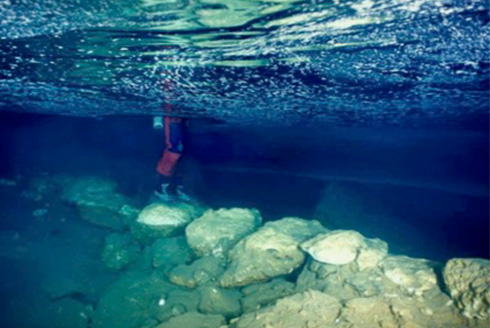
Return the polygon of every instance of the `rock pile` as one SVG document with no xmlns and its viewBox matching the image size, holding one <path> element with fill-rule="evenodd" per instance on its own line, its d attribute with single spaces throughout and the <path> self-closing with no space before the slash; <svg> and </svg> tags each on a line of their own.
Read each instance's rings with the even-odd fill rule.
<svg viewBox="0 0 490 328">
<path fill-rule="evenodd" d="M 454 259 L 448 262 L 443 270 L 444 282 L 439 277 L 441 266 L 427 260 L 389 254 L 387 245 L 383 240 L 367 238 L 354 230 L 329 230 L 318 222 L 290 217 L 262 224 L 262 217 L 257 210 L 237 208 L 213 210 L 187 204 L 152 204 L 139 211 L 127 205 L 127 201 L 115 192 L 115 186 L 105 181 L 95 179 L 70 183 L 63 194 L 64 199 L 75 206 L 82 217 L 89 222 L 118 231 L 107 236 L 102 258 L 107 267 L 119 271 L 119 278 L 102 294 L 91 316 L 92 328 L 169 328 L 178 327 L 201 328 L 348 328 L 434 328 L 487 327 L 490 314 L 490 261 L 478 259 Z"/>
</svg>

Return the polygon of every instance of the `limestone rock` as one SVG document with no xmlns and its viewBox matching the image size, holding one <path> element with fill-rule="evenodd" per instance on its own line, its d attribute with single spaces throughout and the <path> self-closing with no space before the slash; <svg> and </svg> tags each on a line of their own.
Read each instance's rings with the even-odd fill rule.
<svg viewBox="0 0 490 328">
<path fill-rule="evenodd" d="M 367 248 L 367 245 L 362 235 L 355 231 L 336 230 L 325 234 L 321 234 L 301 244 L 301 248 L 312 256 L 317 261 L 330 264 L 343 265 L 351 262 L 355 260 L 361 248 Z"/>
<path fill-rule="evenodd" d="M 118 270 L 122 269 L 136 259 L 140 250 L 139 246 L 133 243 L 129 235 L 115 234 L 111 234 L 106 237 L 104 250 L 102 256 L 104 262 L 107 267 L 111 269 Z"/>
<path fill-rule="evenodd" d="M 398 290 L 398 286 L 393 283 L 383 274 L 379 268 L 371 268 L 360 271 L 355 262 L 340 266 L 337 265 L 327 264 L 311 260 L 303 269 L 297 280 L 297 291 L 303 291 L 309 289 L 316 289 L 333 296 L 342 301 L 345 301 L 354 298 L 361 297 L 376 296 L 386 294 L 396 294 Z"/>
<path fill-rule="evenodd" d="M 186 327 L 191 328 L 218 328 L 225 324 L 225 320 L 223 316 L 219 315 L 207 315 L 196 312 L 190 312 L 179 316 L 174 317 L 168 321 L 156 326 L 156 328 L 182 328 Z"/>
<path fill-rule="evenodd" d="M 187 244 L 185 237 L 175 237 L 173 238 L 164 238 L 158 239 L 153 243 L 151 247 L 152 255 L 152 266 L 157 268 L 161 267 L 167 270 L 174 268 L 175 266 L 184 264 L 190 262 L 191 258 L 191 250 Z"/>
<path fill-rule="evenodd" d="M 255 311 L 264 306 L 269 305 L 278 299 L 295 293 L 295 285 L 292 283 L 280 278 L 278 278 L 266 283 L 247 286 L 242 289 L 243 296 L 242 303 L 244 312 L 248 312 Z"/>
<path fill-rule="evenodd" d="M 200 217 L 187 226 L 186 231 L 186 235 L 188 243 L 193 250 L 200 256 L 212 255 L 219 256 L 223 255 L 237 243 L 240 239 L 254 231 L 261 222 L 260 214 L 255 210 L 234 208 L 230 209 L 208 210 Z"/>
<path fill-rule="evenodd" d="M 123 230 L 125 226 L 125 221 L 123 216 L 119 212 L 124 205 L 128 202 L 124 197 L 116 192 L 116 185 L 110 181 L 94 177 L 85 177 L 76 179 L 71 183 L 65 186 L 62 192 L 61 198 L 65 201 L 75 206 L 81 218 L 93 224 L 100 226 L 117 230 Z"/>
<path fill-rule="evenodd" d="M 331 326 L 325 326 L 325 328 L 343 327 L 356 328 L 382 328 L 386 327 L 407 328 L 422 328 L 442 327 L 447 328 L 482 327 L 478 325 L 471 325 L 461 317 L 447 295 L 437 288 L 426 290 L 422 295 L 415 297 L 390 279 L 382 272 L 381 268 L 368 268 L 360 271 L 355 262 L 340 266 L 322 263 L 312 260 L 304 268 L 297 280 L 297 292 L 312 289 L 318 290 L 334 297 L 344 304 L 346 304 L 342 310 L 337 323 Z"/>
<path fill-rule="evenodd" d="M 180 227 L 190 222 L 192 219 L 191 215 L 185 210 L 179 207 L 166 205 L 162 203 L 153 203 L 144 208 L 138 216 L 137 222 L 151 227 L 157 230 L 169 228 L 172 229 Z"/>
<path fill-rule="evenodd" d="M 267 281 L 278 276 L 288 274 L 301 265 L 304 260 L 304 256 L 298 247 L 298 242 L 294 240 L 291 236 L 276 231 L 272 229 L 260 229 L 260 230 L 248 236 L 240 241 L 229 253 L 229 265 L 227 269 L 220 279 L 220 284 L 224 287 L 243 286 Z"/>
<path fill-rule="evenodd" d="M 421 259 L 416 259 L 405 256 L 388 256 L 379 264 L 383 272 L 389 279 L 411 295 L 421 296 L 425 292 L 434 288 L 438 288 L 437 283 L 437 279 L 434 271 L 427 260 Z"/>
<path fill-rule="evenodd" d="M 264 228 L 270 228 L 288 235 L 294 238 L 298 242 L 302 242 L 308 239 L 321 233 L 327 232 L 327 229 L 322 226 L 319 221 L 313 220 L 305 220 L 300 218 L 292 217 L 287 217 L 280 220 L 267 222 L 264 226 Z"/>
<path fill-rule="evenodd" d="M 338 300 L 331 296 L 314 290 L 307 291 L 283 298 L 278 300 L 274 306 L 264 308 L 255 312 L 246 313 L 232 322 L 230 328 L 261 328 L 265 327 L 278 328 L 295 328 L 299 327 L 318 328 L 324 328 L 333 323 L 339 314 L 341 306 Z"/>
<path fill-rule="evenodd" d="M 365 269 L 377 267 L 380 262 L 387 256 L 388 252 L 388 247 L 387 243 L 379 239 L 373 239 L 365 238 L 364 240 L 367 246 L 367 247 L 360 248 L 359 253 L 356 259 L 358 266 L 361 271 Z"/>
<path fill-rule="evenodd" d="M 440 292 L 432 296 L 440 299 L 435 302 L 425 299 L 412 297 L 405 295 L 382 295 L 375 297 L 365 297 L 355 298 L 347 301 L 339 319 L 339 323 L 342 327 L 345 321 L 347 327 L 358 328 L 382 328 L 386 327 L 407 328 L 426 328 L 439 327 L 450 328 L 473 327 L 481 327 L 483 326 L 470 324 L 456 315 L 452 308 L 447 306 L 447 298 Z"/>
<path fill-rule="evenodd" d="M 179 265 L 172 270 L 169 275 L 170 281 L 177 285 L 192 288 L 206 283 L 215 281 L 221 274 L 224 270 L 224 260 L 213 256 L 206 256 L 195 261 L 189 265 Z"/>
<path fill-rule="evenodd" d="M 490 319 L 490 261 L 483 259 L 469 259 L 456 258 L 448 261 L 443 271 L 444 281 L 456 305 L 467 318 Z"/>
<path fill-rule="evenodd" d="M 151 241 L 157 238 L 162 238 L 177 234 L 180 231 L 193 219 L 193 211 L 186 207 L 184 208 L 179 204 L 172 206 L 161 203 L 153 203 L 144 208 L 139 214 L 137 219 L 132 226 L 132 233 L 135 237 L 137 239 L 143 243 L 145 243 L 149 240 Z"/>
<path fill-rule="evenodd" d="M 380 298 L 372 297 L 367 298 L 355 298 L 348 301 L 345 306 L 342 313 L 344 319 L 356 327 L 374 328 L 383 327 L 396 327 L 398 326 L 395 318 L 390 310 L 389 304 Z M 383 326 L 378 325 L 379 322 L 383 322 Z"/>
<path fill-rule="evenodd" d="M 199 289 L 201 295 L 198 309 L 201 313 L 210 314 L 219 314 L 228 317 L 236 317 L 240 315 L 242 311 L 240 300 L 241 295 L 239 291 L 235 289 L 224 289 L 213 286 L 204 286 Z"/>
</svg>

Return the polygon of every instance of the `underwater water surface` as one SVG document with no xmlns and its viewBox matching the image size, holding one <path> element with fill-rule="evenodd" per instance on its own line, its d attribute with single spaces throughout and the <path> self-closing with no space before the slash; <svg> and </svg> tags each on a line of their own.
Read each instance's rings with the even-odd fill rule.
<svg viewBox="0 0 490 328">
<path fill-rule="evenodd" d="M 490 23 L 488 0 L 334 0 L 330 1 L 258 0 L 0 0 L 0 327 L 79 328 L 256 328 L 488 327 L 490 315 L 490 212 L 489 193 Z M 155 198 L 156 164 L 165 147 L 165 130 L 152 128 L 153 116 L 185 117 L 184 152 L 175 172 L 192 201 L 163 201 Z"/>
</svg>

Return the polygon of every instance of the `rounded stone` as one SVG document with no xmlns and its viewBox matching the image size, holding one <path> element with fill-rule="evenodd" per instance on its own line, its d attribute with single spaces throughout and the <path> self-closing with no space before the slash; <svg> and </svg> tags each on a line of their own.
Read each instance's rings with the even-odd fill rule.
<svg viewBox="0 0 490 328">
<path fill-rule="evenodd" d="M 229 209 L 209 210 L 186 227 L 186 236 L 189 246 L 200 256 L 206 256 L 210 255 L 217 256 L 223 256 L 241 239 L 254 231 L 261 222 L 261 218 L 259 212 L 255 210 L 236 208 Z"/>
<path fill-rule="evenodd" d="M 163 237 L 168 236 L 187 225 L 192 219 L 191 213 L 185 209 L 175 206 L 170 206 L 159 203 L 154 203 L 144 208 L 139 214 L 136 222 L 144 226 L 148 229 L 159 232 L 159 236 Z"/>
<path fill-rule="evenodd" d="M 361 234 L 355 231 L 336 230 L 325 234 L 321 234 L 301 244 L 301 248 L 313 257 L 317 261 L 330 264 L 339 265 L 347 264 L 355 260 L 358 254 L 359 249 L 363 248 L 367 248 L 364 238 Z"/>
</svg>

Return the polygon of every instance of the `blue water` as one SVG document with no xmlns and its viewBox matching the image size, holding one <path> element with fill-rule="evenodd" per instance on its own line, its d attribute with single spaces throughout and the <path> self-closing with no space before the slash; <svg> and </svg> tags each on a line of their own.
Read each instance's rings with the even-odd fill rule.
<svg viewBox="0 0 490 328">
<path fill-rule="evenodd" d="M 1 269 L 0 299 L 2 327 L 91 327 L 90 314 L 108 285 L 116 280 L 119 274 L 106 270 L 99 259 L 107 231 L 81 220 L 75 211 L 60 200 L 58 190 L 32 191 L 37 180 L 61 176 L 97 176 L 115 181 L 119 191 L 141 209 L 147 204 L 155 183 L 154 166 L 164 147 L 162 131 L 152 129 L 152 116 L 166 113 L 187 118 L 186 150 L 181 169 L 186 190 L 208 207 L 253 207 L 259 209 L 265 221 L 291 216 L 318 220 L 330 229 L 355 229 L 367 237 L 387 240 L 391 253 L 443 262 L 455 257 L 489 258 L 489 195 L 490 21 L 488 1 L 455 0 L 279 1 L 40 0 L 0 0 L 0 261 Z M 33 215 L 44 209 L 47 214 Z"/>
</svg>

